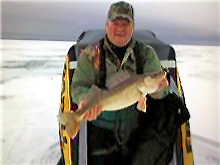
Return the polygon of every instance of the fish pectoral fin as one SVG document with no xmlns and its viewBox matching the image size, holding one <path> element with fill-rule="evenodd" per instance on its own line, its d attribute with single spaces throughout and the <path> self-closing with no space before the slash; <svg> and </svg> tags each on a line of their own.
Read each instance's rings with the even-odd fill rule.
<svg viewBox="0 0 220 165">
<path fill-rule="evenodd" d="M 147 109 L 146 101 L 146 97 L 144 96 L 140 96 L 142 97 L 138 100 L 137 109 L 146 113 L 146 107 Z"/>
</svg>

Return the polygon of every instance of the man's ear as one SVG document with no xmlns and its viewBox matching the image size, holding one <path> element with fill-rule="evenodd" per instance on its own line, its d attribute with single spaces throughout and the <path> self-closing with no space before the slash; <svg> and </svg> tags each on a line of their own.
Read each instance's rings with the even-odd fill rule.
<svg viewBox="0 0 220 165">
<path fill-rule="evenodd" d="M 105 26 L 105 33 L 107 33 L 107 28 L 109 21 L 107 19 Z"/>
<path fill-rule="evenodd" d="M 132 26 L 132 35 L 134 31 L 134 20 L 132 23 L 133 28 Z"/>
</svg>

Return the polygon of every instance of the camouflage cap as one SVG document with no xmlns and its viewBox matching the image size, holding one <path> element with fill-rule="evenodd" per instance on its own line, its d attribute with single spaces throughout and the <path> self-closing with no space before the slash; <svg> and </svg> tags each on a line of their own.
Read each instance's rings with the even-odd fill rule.
<svg viewBox="0 0 220 165">
<path fill-rule="evenodd" d="M 130 22 L 133 21 L 133 9 L 132 5 L 123 1 L 118 2 L 114 3 L 110 6 L 110 8 L 108 14 L 108 20 L 112 20 L 111 21 L 117 18 L 118 17 L 120 17 L 127 18 Z"/>
</svg>

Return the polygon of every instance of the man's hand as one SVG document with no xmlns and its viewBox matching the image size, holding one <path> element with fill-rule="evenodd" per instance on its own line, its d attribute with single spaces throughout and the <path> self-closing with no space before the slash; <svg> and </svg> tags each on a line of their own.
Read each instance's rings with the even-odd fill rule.
<svg viewBox="0 0 220 165">
<path fill-rule="evenodd" d="M 97 119 L 97 118 L 101 112 L 101 107 L 100 106 L 96 106 L 92 108 L 91 109 L 84 113 L 83 119 L 90 121 Z M 87 102 L 84 100 L 79 104 L 79 108 L 78 109 L 84 108 L 82 107 L 87 105 Z"/>
<path fill-rule="evenodd" d="M 93 107 L 93 108 L 86 112 L 84 116 L 83 115 L 83 119 L 90 121 L 97 119 L 97 118 L 101 112 L 101 108 L 99 107 Z"/>
</svg>

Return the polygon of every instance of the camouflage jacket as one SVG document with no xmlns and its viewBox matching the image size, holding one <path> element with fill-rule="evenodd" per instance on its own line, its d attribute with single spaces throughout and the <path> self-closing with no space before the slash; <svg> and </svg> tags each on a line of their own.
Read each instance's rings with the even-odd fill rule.
<svg viewBox="0 0 220 165">
<path fill-rule="evenodd" d="M 134 46 L 138 46 L 140 56 L 143 63 L 143 73 L 152 72 L 161 72 L 161 65 L 159 60 L 153 48 L 148 45 L 141 43 L 135 44 L 136 41 L 133 40 L 128 47 L 121 63 L 117 56 L 114 52 L 113 52 L 106 40 L 104 40 L 103 48 L 106 56 L 105 60 L 106 64 L 106 79 L 107 79 L 120 70 L 125 70 L 129 72 L 137 73 L 136 70 L 137 70 L 135 61 L 134 50 L 133 52 Z M 99 50 L 98 51 L 99 43 L 97 43 L 92 45 L 88 45 L 82 52 L 80 55 L 75 72 L 74 72 L 71 85 L 71 91 L 72 101 L 78 104 L 84 97 L 89 91 L 91 86 L 95 84 L 100 71 L 99 70 L 99 60 L 98 56 Z M 117 129 L 118 122 L 122 122 L 126 127 L 134 126 L 138 118 L 138 114 L 141 113 L 137 109 L 135 104 L 131 106 L 119 111 L 114 111 L 102 112 L 98 118 L 91 122 L 96 126 L 109 129 Z M 156 98 L 162 98 L 166 96 L 167 92 L 166 90 L 159 92 L 159 96 L 151 93 L 151 97 Z"/>
</svg>

